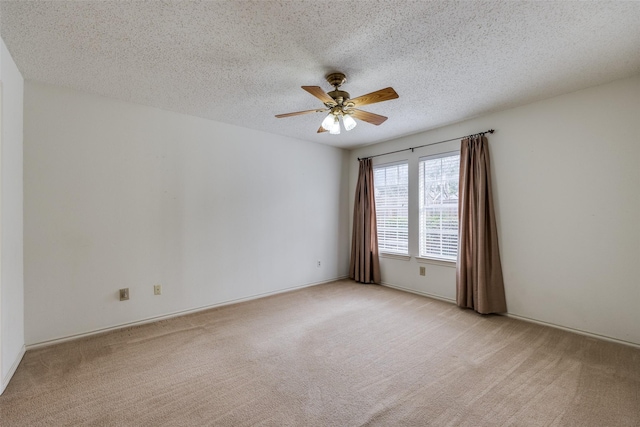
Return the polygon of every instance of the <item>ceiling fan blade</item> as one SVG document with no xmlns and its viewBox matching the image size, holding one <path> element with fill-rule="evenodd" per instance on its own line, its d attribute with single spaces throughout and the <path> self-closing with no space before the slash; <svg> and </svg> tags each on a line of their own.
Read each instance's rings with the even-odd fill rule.
<svg viewBox="0 0 640 427">
<path fill-rule="evenodd" d="M 302 86 L 302 90 L 303 89 L 319 99 L 323 102 L 323 103 L 328 104 L 336 105 L 336 101 L 327 94 L 321 88 L 317 86 Z"/>
<path fill-rule="evenodd" d="M 329 110 L 327 109 L 314 109 L 312 110 L 308 110 L 283 114 L 276 115 L 275 117 L 278 118 L 290 117 L 293 116 L 306 114 L 318 112 L 325 112 Z"/>
<path fill-rule="evenodd" d="M 327 132 L 326 128 L 325 130 L 321 125 L 317 132 L 318 133 Z"/>
<path fill-rule="evenodd" d="M 368 112 L 363 110 L 351 109 L 351 114 L 353 117 L 375 125 L 379 125 L 386 121 L 387 117 Z"/>
<path fill-rule="evenodd" d="M 358 107 L 365 105 L 376 103 L 398 98 L 399 96 L 393 88 L 390 87 L 351 99 L 347 102 L 352 102 Z"/>
</svg>

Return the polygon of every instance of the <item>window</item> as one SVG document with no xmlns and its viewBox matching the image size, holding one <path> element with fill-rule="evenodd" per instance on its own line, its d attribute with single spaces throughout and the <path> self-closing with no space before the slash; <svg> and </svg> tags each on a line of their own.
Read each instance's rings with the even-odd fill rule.
<svg viewBox="0 0 640 427">
<path fill-rule="evenodd" d="M 457 152 L 423 158 L 419 160 L 419 253 L 420 257 L 435 258 L 455 261 L 457 257 L 458 243 L 458 195 L 460 155 Z"/>
<path fill-rule="evenodd" d="M 378 248 L 382 252 L 401 254 L 408 254 L 408 163 L 397 164 L 383 165 L 374 168 L 374 182 L 378 240 Z"/>
</svg>

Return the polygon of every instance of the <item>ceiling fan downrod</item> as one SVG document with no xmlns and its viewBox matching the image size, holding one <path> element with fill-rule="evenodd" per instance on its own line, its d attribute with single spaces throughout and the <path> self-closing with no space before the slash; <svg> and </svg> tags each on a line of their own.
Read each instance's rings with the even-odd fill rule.
<svg viewBox="0 0 640 427">
<path fill-rule="evenodd" d="M 344 103 L 350 99 L 349 93 L 338 89 L 340 86 L 346 82 L 346 78 L 345 74 L 338 72 L 332 73 L 326 76 L 326 80 L 330 85 L 334 86 L 334 90 L 327 93 L 330 97 L 334 99 L 338 106 L 342 107 Z M 328 104 L 327 107 L 332 108 Z"/>
</svg>

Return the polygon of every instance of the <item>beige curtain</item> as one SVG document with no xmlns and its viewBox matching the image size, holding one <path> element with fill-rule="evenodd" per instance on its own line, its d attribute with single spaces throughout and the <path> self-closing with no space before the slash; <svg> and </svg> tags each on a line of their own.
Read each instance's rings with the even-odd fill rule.
<svg viewBox="0 0 640 427">
<path fill-rule="evenodd" d="M 459 190 L 459 241 L 456 280 L 458 306 L 472 309 L 482 314 L 506 312 L 506 305 L 496 226 L 492 196 L 488 142 L 485 136 L 478 135 L 462 139 Z"/>
<path fill-rule="evenodd" d="M 374 187 L 373 182 L 373 171 L 371 159 L 362 159 L 359 165 L 359 173 L 355 196 L 353 221 L 352 244 L 350 266 L 350 278 L 362 283 L 381 283 L 378 251 L 377 230 Z"/>
</svg>

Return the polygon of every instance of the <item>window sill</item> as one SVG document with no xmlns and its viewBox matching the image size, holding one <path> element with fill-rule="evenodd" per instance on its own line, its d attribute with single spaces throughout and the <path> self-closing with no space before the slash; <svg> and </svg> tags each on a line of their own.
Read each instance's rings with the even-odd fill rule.
<svg viewBox="0 0 640 427">
<path fill-rule="evenodd" d="M 410 255 L 397 254 L 393 253 L 386 253 L 380 252 L 378 257 L 387 258 L 401 260 L 408 261 L 412 258 L 411 257 Z"/>
<path fill-rule="evenodd" d="M 457 262 L 452 260 L 448 260 L 432 258 L 428 258 L 416 256 L 415 259 L 416 257 L 417 262 L 422 263 L 437 265 L 453 268 L 457 268 L 456 267 Z"/>
</svg>

